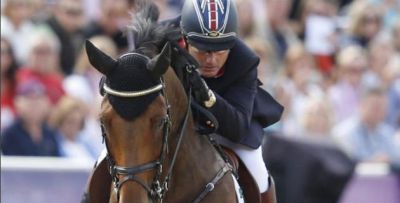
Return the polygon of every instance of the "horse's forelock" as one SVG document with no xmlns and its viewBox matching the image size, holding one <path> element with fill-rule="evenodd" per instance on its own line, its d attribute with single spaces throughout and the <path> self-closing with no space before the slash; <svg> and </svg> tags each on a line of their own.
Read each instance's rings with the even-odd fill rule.
<svg viewBox="0 0 400 203">
<path fill-rule="evenodd" d="M 142 53 L 150 57 L 152 57 L 160 52 L 165 43 L 168 41 L 168 37 L 170 33 L 179 33 L 179 29 L 169 25 L 170 24 L 161 24 L 157 22 L 154 16 L 154 10 L 152 4 L 145 4 L 138 13 L 132 17 L 132 22 L 130 26 L 128 26 L 128 30 L 130 30 L 133 32 L 135 47 L 136 48 L 135 52 Z"/>
<path fill-rule="evenodd" d="M 139 55 L 144 55 L 151 59 L 161 52 L 161 50 L 167 42 L 169 34 L 177 30 L 171 26 L 158 24 L 148 16 L 142 13 L 140 13 L 135 16 L 129 29 L 134 32 L 134 40 L 136 49 L 129 52 L 118 59 L 118 66 L 115 71 L 108 75 L 108 85 L 112 88 L 119 91 L 139 91 L 154 87 L 160 83 L 159 79 L 155 79 L 153 75 L 149 71 L 147 65 L 150 64 Z M 127 120 L 132 120 L 141 115 L 151 102 L 157 97 L 158 93 L 155 92 L 141 97 L 129 98 L 123 98 L 111 95 L 108 98 L 109 103 L 120 116 Z"/>
</svg>

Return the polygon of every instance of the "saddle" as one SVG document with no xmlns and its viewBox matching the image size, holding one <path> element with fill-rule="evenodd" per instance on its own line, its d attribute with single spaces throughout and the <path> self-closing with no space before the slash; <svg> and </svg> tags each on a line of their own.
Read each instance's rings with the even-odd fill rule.
<svg viewBox="0 0 400 203">
<path fill-rule="evenodd" d="M 251 203 L 261 203 L 261 198 L 259 189 L 257 184 L 255 180 L 252 176 L 247 168 L 237 155 L 236 156 L 235 152 L 228 148 L 222 146 L 222 148 L 229 161 L 239 178 L 238 177 L 239 184 L 244 193 L 245 201 Z"/>
</svg>

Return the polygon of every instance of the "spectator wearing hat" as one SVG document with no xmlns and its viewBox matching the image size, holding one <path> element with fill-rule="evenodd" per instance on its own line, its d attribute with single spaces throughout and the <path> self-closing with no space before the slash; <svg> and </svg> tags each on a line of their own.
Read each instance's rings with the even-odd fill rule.
<svg viewBox="0 0 400 203">
<path fill-rule="evenodd" d="M 55 137 L 56 133 L 48 127 L 46 121 L 49 111 L 48 107 L 50 103 L 44 85 L 37 80 L 28 80 L 18 85 L 16 92 L 15 103 L 17 118 L 7 129 L 5 129 L 2 137 L 1 148 L 4 155 L 29 156 L 59 156 L 59 147 Z"/>
</svg>

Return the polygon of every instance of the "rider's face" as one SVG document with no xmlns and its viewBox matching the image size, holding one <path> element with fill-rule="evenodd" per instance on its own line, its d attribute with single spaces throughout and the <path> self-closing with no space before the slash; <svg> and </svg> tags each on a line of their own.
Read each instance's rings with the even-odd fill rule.
<svg viewBox="0 0 400 203">
<path fill-rule="evenodd" d="M 216 77 L 221 69 L 225 63 L 229 54 L 229 50 L 213 51 L 200 50 L 189 44 L 188 49 L 189 53 L 197 60 L 200 65 L 199 68 L 200 73 L 202 76 L 207 78 Z"/>
</svg>

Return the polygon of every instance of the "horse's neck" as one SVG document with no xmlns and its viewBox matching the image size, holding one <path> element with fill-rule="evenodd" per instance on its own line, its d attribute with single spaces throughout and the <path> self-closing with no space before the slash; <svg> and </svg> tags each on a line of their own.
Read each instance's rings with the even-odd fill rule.
<svg viewBox="0 0 400 203">
<path fill-rule="evenodd" d="M 188 199 L 194 199 L 205 186 L 217 173 L 223 166 L 224 162 L 220 156 L 216 152 L 212 145 L 204 135 L 200 135 L 195 132 L 194 124 L 191 113 L 190 113 L 188 122 L 183 136 L 182 141 L 173 170 L 166 202 L 188 202 Z M 166 73 L 165 76 L 167 87 L 176 87 L 167 89 L 167 95 L 176 95 L 170 99 L 171 103 L 171 112 L 175 112 L 172 116 L 171 120 L 181 120 L 184 116 L 182 110 L 177 107 L 187 106 L 186 100 L 181 98 L 184 98 L 185 91 L 181 84 L 181 82 L 176 76 L 172 68 L 169 68 Z M 169 143 L 169 151 L 168 160 L 166 161 L 165 174 L 168 169 L 174 154 L 180 131 L 177 136 L 176 134 L 170 136 Z"/>
<path fill-rule="evenodd" d="M 176 197 L 182 196 L 182 191 L 185 191 L 186 195 L 194 197 L 198 195 L 200 190 L 204 188 L 206 183 L 208 183 L 223 166 L 224 162 L 222 158 L 218 155 L 210 142 L 208 141 L 206 136 L 197 134 L 194 130 L 193 121 L 190 121 L 186 132 L 182 141 L 182 144 L 174 167 L 171 184 L 170 189 L 171 187 L 170 193 L 176 193 L 176 195 L 170 195 Z M 171 150 L 170 154 L 173 154 Z M 191 189 L 193 191 L 187 191 Z"/>
</svg>

